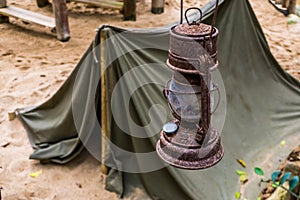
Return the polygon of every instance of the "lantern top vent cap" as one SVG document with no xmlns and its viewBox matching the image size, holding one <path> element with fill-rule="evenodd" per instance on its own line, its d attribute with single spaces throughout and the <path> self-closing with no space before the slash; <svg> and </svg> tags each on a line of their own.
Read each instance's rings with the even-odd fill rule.
<svg viewBox="0 0 300 200">
<path fill-rule="evenodd" d="M 180 24 L 174 27 L 173 31 L 178 34 L 182 35 L 195 36 L 201 36 L 208 35 L 212 32 L 211 31 L 212 26 L 202 23 L 197 24 L 199 23 L 192 24 L 184 23 L 185 24 Z"/>
</svg>

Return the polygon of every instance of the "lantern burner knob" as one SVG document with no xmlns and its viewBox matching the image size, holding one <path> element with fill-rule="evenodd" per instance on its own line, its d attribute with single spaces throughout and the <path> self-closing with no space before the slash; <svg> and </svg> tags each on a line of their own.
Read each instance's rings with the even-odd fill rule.
<svg viewBox="0 0 300 200">
<path fill-rule="evenodd" d="M 164 124 L 163 128 L 162 128 L 165 133 L 170 136 L 171 135 L 173 135 L 178 130 L 178 126 L 177 124 L 173 122 L 169 122 L 169 123 Z"/>
</svg>

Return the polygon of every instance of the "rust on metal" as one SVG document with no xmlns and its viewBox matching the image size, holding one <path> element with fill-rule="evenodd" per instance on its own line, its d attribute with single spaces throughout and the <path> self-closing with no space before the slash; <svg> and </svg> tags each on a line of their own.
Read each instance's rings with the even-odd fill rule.
<svg viewBox="0 0 300 200">
<path fill-rule="evenodd" d="M 211 72 L 218 67 L 217 56 L 217 43 L 218 31 L 216 27 L 198 22 L 194 22 L 190 23 L 186 17 L 187 23 L 178 25 L 170 29 L 170 41 L 169 54 L 167 62 L 167 66 L 174 70 L 173 77 L 168 83 L 163 93 L 167 100 L 170 109 L 173 115 L 176 119 L 169 123 L 173 124 L 176 123 L 178 128 L 170 134 L 162 130 L 160 134 L 160 138 L 156 146 L 158 155 L 166 162 L 176 167 L 186 169 L 202 169 L 210 167 L 216 164 L 222 159 L 224 152 L 218 131 L 211 127 L 211 85 L 213 85 L 211 81 Z M 202 13 L 200 9 L 196 9 L 200 11 L 200 22 L 202 17 Z M 186 11 L 185 16 L 187 11 L 196 8 L 191 8 Z"/>
</svg>

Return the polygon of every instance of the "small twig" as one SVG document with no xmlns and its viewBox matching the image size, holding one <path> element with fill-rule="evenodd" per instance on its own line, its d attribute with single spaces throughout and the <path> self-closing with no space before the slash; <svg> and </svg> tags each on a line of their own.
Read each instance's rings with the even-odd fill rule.
<svg viewBox="0 0 300 200">
<path fill-rule="evenodd" d="M 271 180 L 270 179 L 266 180 L 261 179 L 261 182 L 264 183 L 270 183 Z"/>
<path fill-rule="evenodd" d="M 261 178 L 259 184 L 258 183 L 259 187 L 261 187 L 261 183 L 269 183 L 271 181 L 269 180 L 265 180 Z"/>
<path fill-rule="evenodd" d="M 300 196 L 299 196 L 293 192 L 282 185 L 279 185 L 275 183 L 273 184 L 276 185 L 278 187 L 280 187 L 288 192 L 292 195 L 298 199 L 296 200 L 299 200 L 300 198 Z"/>
<path fill-rule="evenodd" d="M 275 186 L 283 188 L 285 190 L 295 197 L 298 199 L 296 200 L 300 200 L 300 196 L 299 196 L 293 192 L 282 185 L 279 185 L 275 183 L 273 183 Z M 261 183 L 268 183 L 272 180 L 265 180 L 261 179 L 260 182 Z"/>
<path fill-rule="evenodd" d="M 300 196 L 299 196 L 293 192 L 282 185 L 279 186 L 288 192 L 292 195 L 298 199 L 296 200 L 299 200 Z"/>
</svg>

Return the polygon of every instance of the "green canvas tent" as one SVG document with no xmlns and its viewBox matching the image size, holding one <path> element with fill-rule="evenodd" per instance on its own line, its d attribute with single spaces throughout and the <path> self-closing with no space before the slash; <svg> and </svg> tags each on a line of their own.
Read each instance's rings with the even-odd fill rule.
<svg viewBox="0 0 300 200">
<path fill-rule="evenodd" d="M 236 159 L 246 160 L 249 181 L 243 193 L 247 199 L 255 199 L 260 190 L 258 184 L 259 179 L 252 172 L 253 166 L 259 166 L 269 173 L 279 165 L 279 159 L 283 159 L 291 149 L 299 144 L 300 122 L 300 83 L 281 69 L 271 53 L 263 33 L 250 5 L 247 0 L 225 0 L 220 3 L 216 27 L 221 31 L 218 40 L 218 56 L 220 72 L 224 83 L 223 100 L 223 110 L 212 117 L 218 122 L 226 112 L 225 124 L 220 123 L 222 141 L 226 154 L 220 163 L 210 169 L 190 171 L 167 166 L 155 155 L 155 147 L 162 124 L 173 118 L 167 107 L 167 103 L 162 94 L 163 85 L 172 77 L 172 71 L 165 66 L 169 40 L 169 30 L 172 25 L 156 29 L 122 29 L 106 25 L 99 28 L 94 40 L 68 79 L 52 98 L 41 105 L 24 109 L 18 109 L 19 117 L 26 129 L 34 151 L 29 158 L 63 164 L 75 158 L 85 147 L 94 156 L 110 168 L 106 183 L 106 188 L 126 196 L 132 196 L 133 188 L 139 188 L 142 192 L 134 194 L 148 196 L 152 199 L 192 199 L 233 200 L 235 191 L 240 189 L 239 180 L 234 171 L 239 168 Z M 215 2 L 213 1 L 202 8 L 206 22 L 210 22 Z M 279 142 L 285 138 L 289 148 L 281 148 Z M 197 20 L 197 13 L 190 17 Z M 267 162 L 273 165 L 268 167 Z M 159 104 L 156 108 L 151 106 Z"/>
</svg>

